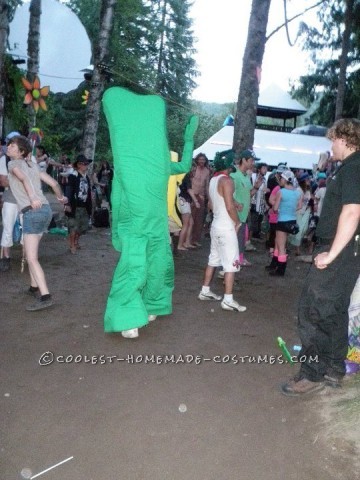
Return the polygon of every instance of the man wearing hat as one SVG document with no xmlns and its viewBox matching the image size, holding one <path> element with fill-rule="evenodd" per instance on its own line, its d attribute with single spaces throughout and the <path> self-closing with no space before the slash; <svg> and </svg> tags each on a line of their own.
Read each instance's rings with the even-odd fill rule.
<svg viewBox="0 0 360 480">
<path fill-rule="evenodd" d="M 250 239 L 261 239 L 261 226 L 264 216 L 266 209 L 266 205 L 265 196 L 267 192 L 267 176 L 266 176 L 268 168 L 267 164 L 263 162 L 257 161 L 255 164 L 256 169 L 256 173 L 252 173 L 252 179 L 255 190 L 255 192 L 252 196 L 251 200 L 250 217 Z"/>
<path fill-rule="evenodd" d="M 86 173 L 89 165 L 93 161 L 86 158 L 83 154 L 79 154 L 74 163 L 74 172 L 68 176 L 68 190 L 67 188 L 68 203 L 65 207 L 65 213 L 68 218 L 68 225 L 70 248 L 71 253 L 75 254 L 80 247 L 79 242 L 80 235 L 86 233 L 89 227 L 89 221 L 92 211 L 92 206 L 90 180 Z"/>
<path fill-rule="evenodd" d="M 253 186 L 251 182 L 250 176 L 247 175 L 247 171 L 252 170 L 256 156 L 252 150 L 245 150 L 235 155 L 235 160 L 236 172 L 231 174 L 235 188 L 234 197 L 237 207 L 239 220 L 241 224 L 238 234 L 239 244 L 239 260 L 241 266 L 247 266 L 252 265 L 244 258 L 246 239 L 246 233 L 247 221 L 250 209 L 250 204 L 251 196 L 255 194 L 261 185 L 261 181 L 258 182 Z"/>
<path fill-rule="evenodd" d="M 229 175 L 234 169 L 231 158 L 221 157 L 214 161 L 215 173 L 209 184 L 209 195 L 210 201 L 209 206 L 213 213 L 213 219 L 210 232 L 211 242 L 210 252 L 208 264 L 205 270 L 203 285 L 198 297 L 201 301 L 212 300 L 221 300 L 221 296 L 214 293 L 210 290 L 210 284 L 216 268 L 222 266 L 225 273 L 224 278 L 225 290 L 221 305 L 224 310 L 243 312 L 247 309 L 233 299 L 233 288 L 235 273 L 238 269 L 239 250 L 238 245 L 237 233 L 241 225 L 238 216 L 233 197 L 234 193 L 234 184 Z"/>
<path fill-rule="evenodd" d="M 18 216 L 18 209 L 16 201 L 9 187 L 8 174 L 8 164 L 11 159 L 4 154 L 0 159 L 0 186 L 5 188 L 3 195 L 2 217 L 3 229 L 1 240 L 1 248 L 0 271 L 5 272 L 10 269 L 10 249 L 13 245 L 13 232 L 15 223 Z M 12 131 L 5 137 L 6 145 L 14 136 L 20 136 L 20 132 Z"/>
</svg>

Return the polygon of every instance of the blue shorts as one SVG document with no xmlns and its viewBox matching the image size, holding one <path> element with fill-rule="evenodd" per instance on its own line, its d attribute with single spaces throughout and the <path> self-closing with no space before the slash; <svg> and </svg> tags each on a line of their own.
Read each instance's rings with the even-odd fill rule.
<svg viewBox="0 0 360 480">
<path fill-rule="evenodd" d="M 23 234 L 42 234 L 47 230 L 52 218 L 52 212 L 49 204 L 45 204 L 39 209 L 33 209 L 26 211 L 23 215 L 22 224 L 23 230 Z"/>
</svg>

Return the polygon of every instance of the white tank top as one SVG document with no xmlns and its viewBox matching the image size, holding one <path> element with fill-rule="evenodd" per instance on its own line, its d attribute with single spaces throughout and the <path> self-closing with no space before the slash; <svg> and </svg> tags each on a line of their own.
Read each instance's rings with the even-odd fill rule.
<svg viewBox="0 0 360 480">
<path fill-rule="evenodd" d="M 213 215 L 212 228 L 219 230 L 229 230 L 234 229 L 234 223 L 227 211 L 225 204 L 224 198 L 219 194 L 218 189 L 218 184 L 220 179 L 226 175 L 221 174 L 212 178 L 209 185 L 209 195 L 212 202 L 213 210 Z"/>
</svg>

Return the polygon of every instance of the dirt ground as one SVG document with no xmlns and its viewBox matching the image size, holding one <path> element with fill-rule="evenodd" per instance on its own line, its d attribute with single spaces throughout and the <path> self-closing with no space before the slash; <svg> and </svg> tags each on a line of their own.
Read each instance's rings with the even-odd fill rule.
<svg viewBox="0 0 360 480">
<path fill-rule="evenodd" d="M 20 273 L 21 248 L 14 247 L 12 270 L 0 276 L 1 325 L 2 329 L 0 406 L 2 415 L 0 478 L 4 480 L 35 478 L 50 480 L 235 480 L 301 480 L 354 480 L 359 452 L 358 378 L 350 377 L 341 391 L 328 388 L 317 395 L 303 399 L 287 398 L 280 394 L 278 384 L 296 372 L 296 367 L 287 364 L 226 361 L 230 356 L 280 355 L 275 340 L 280 335 L 291 346 L 299 343 L 296 330 L 296 301 L 309 265 L 290 259 L 288 271 L 284 278 L 270 278 L 264 271 L 267 260 L 264 244 L 258 243 L 258 251 L 247 255 L 254 265 L 238 273 L 234 297 L 248 308 L 245 313 L 223 312 L 218 302 L 200 302 L 197 297 L 208 253 L 209 241 L 196 251 L 183 252 L 175 257 L 176 277 L 173 315 L 160 318 L 141 330 L 139 339 L 131 340 L 103 332 L 103 313 L 112 275 L 118 256 L 111 246 L 110 229 L 92 229 L 82 240 L 82 248 L 76 256 L 69 253 L 66 237 L 45 234 L 41 247 L 41 259 L 55 302 L 51 309 L 41 312 L 26 312 L 25 307 L 29 299 L 21 292 L 28 283 L 28 273 Z M 213 291 L 222 293 L 222 281 L 214 278 Z M 54 363 L 41 366 L 51 355 L 44 352 L 52 352 Z M 65 460 L 69 460 L 49 471 L 44 471 Z M 203 356 L 201 363 L 190 357 Z"/>
</svg>

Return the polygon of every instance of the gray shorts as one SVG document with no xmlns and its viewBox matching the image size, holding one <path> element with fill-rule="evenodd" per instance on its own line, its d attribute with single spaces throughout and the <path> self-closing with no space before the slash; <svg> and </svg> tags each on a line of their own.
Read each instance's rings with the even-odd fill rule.
<svg viewBox="0 0 360 480">
<path fill-rule="evenodd" d="M 89 216 L 85 207 L 76 207 L 75 217 L 68 217 L 68 221 L 67 224 L 69 233 L 76 233 L 83 234 L 87 232 L 89 228 Z"/>
</svg>

